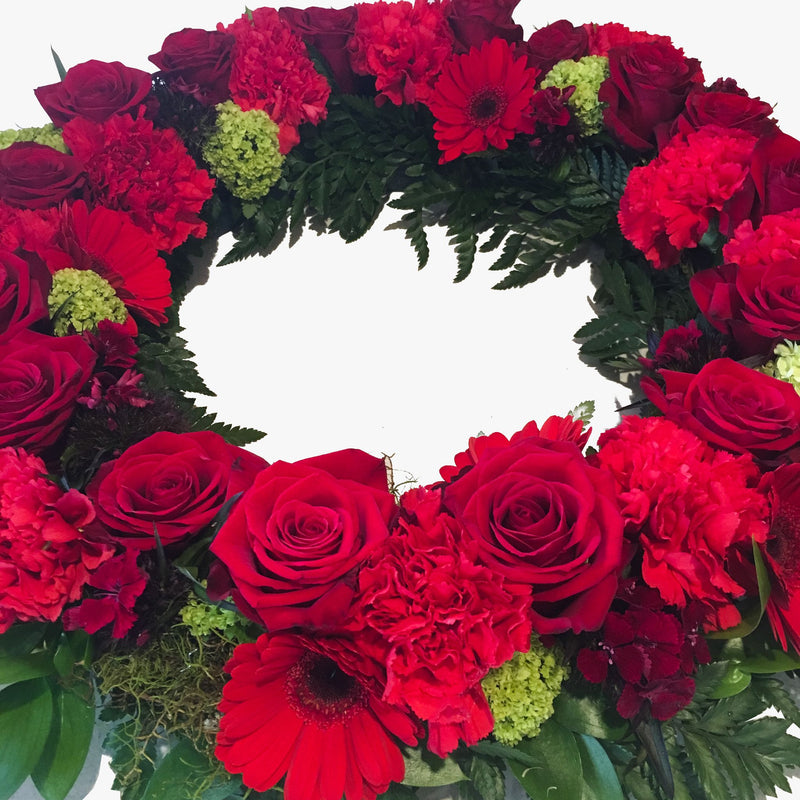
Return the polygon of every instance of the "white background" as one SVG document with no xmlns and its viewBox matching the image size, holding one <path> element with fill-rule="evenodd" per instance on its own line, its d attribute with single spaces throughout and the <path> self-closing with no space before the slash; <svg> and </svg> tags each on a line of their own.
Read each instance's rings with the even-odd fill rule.
<svg viewBox="0 0 800 800">
<path fill-rule="evenodd" d="M 616 406 L 628 402 L 628 392 L 604 381 L 578 360 L 572 334 L 590 315 L 588 269 L 580 268 L 555 281 L 546 280 L 521 290 L 494 292 L 488 288 L 502 276 L 486 272 L 484 260 L 464 283 L 454 286 L 455 260 L 442 240 L 434 239 L 430 266 L 418 274 L 414 254 L 400 233 L 380 231 L 393 218 L 387 214 L 359 244 L 345 246 L 332 237 L 306 236 L 292 251 L 285 247 L 266 260 L 253 260 L 217 269 L 187 299 L 181 316 L 203 377 L 219 397 L 207 404 L 226 422 L 263 429 L 269 435 L 251 448 L 270 460 L 292 460 L 349 446 L 392 455 L 397 479 L 436 480 L 439 467 L 465 446 L 468 436 L 497 429 L 510 434 L 529 420 L 564 412 L 586 398 L 597 401 L 596 434 L 616 423 Z M 44 0 L 26 4 L 3 2 L 0 14 L 3 46 L 0 50 L 0 128 L 37 125 L 47 121 L 31 90 L 58 79 L 49 51 L 52 45 L 67 67 L 94 57 L 152 71 L 147 55 L 158 51 L 166 34 L 184 27 L 213 28 L 219 20 L 228 23 L 244 12 L 244 3 L 227 0 L 108 2 Z M 514 16 L 527 33 L 564 16 L 574 23 L 618 21 L 634 29 L 669 35 L 688 55 L 701 59 L 708 83 L 719 77 L 735 77 L 750 93 L 774 104 L 783 130 L 800 138 L 800 101 L 797 89 L 797 11 L 785 3 L 725 4 L 678 0 L 669 3 L 568 1 L 556 4 L 522 0 Z M 109 770 L 103 765 L 92 799 L 111 798 Z M 24 788 L 14 800 L 37 796 Z M 793 781 L 794 795 L 800 798 L 800 781 Z"/>
</svg>

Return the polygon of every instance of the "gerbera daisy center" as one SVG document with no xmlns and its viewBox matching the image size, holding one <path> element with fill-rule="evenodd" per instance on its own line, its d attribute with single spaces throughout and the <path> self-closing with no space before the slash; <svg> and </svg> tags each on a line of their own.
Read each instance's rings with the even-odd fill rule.
<svg viewBox="0 0 800 800">
<path fill-rule="evenodd" d="M 506 95 L 497 87 L 485 86 L 474 94 L 469 101 L 467 111 L 469 122 L 476 127 L 486 127 L 496 122 L 503 114 L 508 103 Z"/>
<path fill-rule="evenodd" d="M 287 672 L 285 684 L 287 700 L 291 708 L 303 719 L 322 727 L 343 723 L 366 707 L 367 703 L 366 691 L 355 678 L 347 674 L 330 658 L 308 651 Z"/>
</svg>

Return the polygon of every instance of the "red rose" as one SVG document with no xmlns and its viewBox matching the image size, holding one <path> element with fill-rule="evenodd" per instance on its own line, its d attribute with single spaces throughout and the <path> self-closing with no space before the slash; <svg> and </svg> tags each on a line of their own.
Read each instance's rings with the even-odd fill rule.
<svg viewBox="0 0 800 800">
<path fill-rule="evenodd" d="M 770 119 L 773 109 L 768 103 L 736 92 L 699 90 L 691 92 L 687 98 L 684 111 L 676 120 L 671 130 L 672 134 L 696 130 L 705 125 L 717 125 L 721 127 L 743 130 L 755 136 L 760 136 L 775 128 L 775 121 Z"/>
<path fill-rule="evenodd" d="M 25 258 L 0 249 L 0 341 L 4 341 L 39 320 L 48 316 L 47 299 L 51 284 L 51 276 L 45 264 L 31 253 L 24 253 Z"/>
<path fill-rule="evenodd" d="M 693 86 L 703 83 L 703 74 L 699 60 L 685 57 L 682 51 L 665 42 L 640 42 L 627 47 L 612 48 L 608 54 L 610 76 L 601 86 L 598 96 L 600 101 L 607 104 L 604 114 L 605 125 L 625 145 L 640 151 L 651 150 L 655 144 L 657 127 L 672 122 L 683 110 L 686 98 Z"/>
<path fill-rule="evenodd" d="M 447 13 L 447 18 L 454 35 L 457 52 L 466 52 L 472 47 L 479 47 L 483 42 L 496 38 L 501 38 L 511 43 L 523 41 L 523 28 L 514 22 L 512 17 L 514 9 L 520 0 L 451 0 Z"/>
<path fill-rule="evenodd" d="M 787 259 L 762 265 L 745 265 L 726 264 L 699 272 L 692 277 L 690 285 L 692 293 L 702 313 L 715 328 L 732 336 L 740 346 L 742 355 L 769 354 L 777 342 L 784 339 L 795 341 L 800 340 L 800 261 Z"/>
<path fill-rule="evenodd" d="M 784 461 L 793 461 L 800 458 L 800 396 L 790 384 L 763 374 L 728 358 L 717 358 L 705 365 L 697 375 L 667 370 L 660 371 L 666 385 L 662 390 L 653 379 L 645 378 L 641 381 L 642 389 L 652 403 L 669 418 L 711 444 L 735 452 L 749 452 L 766 464 L 771 465 Z"/>
<path fill-rule="evenodd" d="M 388 535 L 387 525 L 395 513 L 395 500 L 388 490 L 384 462 L 359 450 L 350 449 L 291 463 L 277 462 L 259 473 L 221 528 L 210 549 L 226 565 L 237 590 L 234 596 L 248 614 L 262 621 L 272 631 L 299 625 L 322 627 L 340 622 L 353 596 L 354 570 L 364 561 L 371 549 Z"/>
<path fill-rule="evenodd" d="M 95 362 L 95 354 L 79 336 L 53 337 L 24 330 L 0 344 L 0 446 L 21 446 L 38 453 L 55 442 L 65 427 L 74 409 L 79 392 L 90 376 Z"/>
<path fill-rule="evenodd" d="M 762 215 L 776 214 L 800 207 L 800 141 L 780 131 L 776 131 L 774 135 L 762 138 L 756 147 L 751 161 L 751 175 L 756 194 L 756 207 L 755 222 L 759 221 Z"/>
<path fill-rule="evenodd" d="M 511 443 L 487 447 L 478 455 L 475 466 L 444 489 L 444 503 L 472 538 L 479 543 L 478 554 L 490 566 L 512 580 L 533 586 L 533 625 L 537 633 L 596 630 L 602 623 L 615 592 L 622 560 L 623 520 L 617 508 L 612 476 L 588 464 L 575 443 L 531 436 Z"/>
<path fill-rule="evenodd" d="M 161 78 L 171 90 L 192 97 L 203 105 L 212 106 L 222 102 L 231 96 L 228 86 L 231 70 L 231 54 L 235 40 L 233 36 L 222 31 L 208 31 L 200 29 L 186 28 L 167 35 L 159 52 L 148 57 L 161 71 L 155 75 Z"/>
<path fill-rule="evenodd" d="M 90 60 L 70 68 L 61 82 L 35 88 L 34 93 L 56 127 L 62 127 L 74 117 L 82 117 L 101 123 L 114 114 L 136 110 L 151 91 L 151 76 L 145 71 L 128 67 L 118 61 L 110 62 Z"/>
<path fill-rule="evenodd" d="M 86 177 L 80 160 L 47 146 L 32 142 L 16 142 L 0 151 L 0 199 L 14 206 L 30 209 L 40 209 L 59 204 L 62 200 L 82 195 L 86 184 Z"/>
<path fill-rule="evenodd" d="M 539 68 L 544 76 L 558 62 L 565 59 L 572 59 L 576 60 L 586 55 L 588 51 L 588 36 L 585 27 L 577 27 L 567 20 L 562 19 L 537 30 L 529 37 L 525 48 L 530 66 Z"/>
<path fill-rule="evenodd" d="M 279 16 L 305 44 L 315 49 L 326 62 L 340 91 L 346 93 L 354 93 L 356 89 L 356 77 L 351 66 L 347 45 L 354 31 L 357 14 L 355 6 L 338 9 L 324 8 L 313 6 L 305 9 L 289 8 L 279 8 Z"/>
<path fill-rule="evenodd" d="M 140 549 L 153 549 L 156 545 L 155 532 L 165 546 L 197 533 L 210 523 L 226 502 L 249 486 L 255 474 L 267 464 L 263 459 L 224 441 L 218 434 L 207 431 L 187 433 L 160 431 L 131 446 L 118 458 L 103 464 L 87 488 L 87 493 L 96 505 L 98 519 L 117 540 Z"/>
</svg>

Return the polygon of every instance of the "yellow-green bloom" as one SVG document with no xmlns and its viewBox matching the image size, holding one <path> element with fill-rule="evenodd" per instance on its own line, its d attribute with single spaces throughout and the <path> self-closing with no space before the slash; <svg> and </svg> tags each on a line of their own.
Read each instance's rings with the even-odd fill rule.
<svg viewBox="0 0 800 800">
<path fill-rule="evenodd" d="M 54 331 L 57 336 L 94 329 L 101 320 L 107 319 L 117 323 L 124 323 L 128 315 L 127 309 L 108 282 L 94 271 L 66 268 L 57 271 L 53 276 L 52 288 L 48 297 L 48 305 L 50 316 L 53 321 Z"/>
<path fill-rule="evenodd" d="M 608 58 L 603 56 L 585 56 L 577 61 L 566 59 L 556 63 L 541 83 L 542 89 L 552 86 L 564 89 L 570 86 L 575 86 L 575 90 L 567 102 L 584 135 L 598 134 L 603 128 L 603 106 L 597 97 L 601 85 L 609 75 Z"/>
<path fill-rule="evenodd" d="M 763 366 L 761 370 L 766 374 L 792 384 L 800 395 L 800 343 L 788 341 L 777 345 L 774 350 L 774 359 Z"/>
<path fill-rule="evenodd" d="M 542 724 L 554 713 L 553 701 L 560 692 L 563 680 L 568 676 L 569 668 L 565 661 L 563 652 L 558 645 L 547 649 L 534 634 L 529 652 L 515 654 L 513 658 L 498 668 L 491 671 L 481 683 L 495 720 L 494 735 L 499 742 L 512 746 L 520 742 L 523 738 L 537 736 Z"/>
<path fill-rule="evenodd" d="M 33 142 L 51 147 L 65 154 L 68 150 L 64 142 L 61 130 L 56 128 L 51 122 L 39 127 L 35 127 L 15 129 L 11 129 L 0 131 L 0 149 L 4 149 L 16 142 Z"/>
<path fill-rule="evenodd" d="M 202 638 L 212 632 L 223 635 L 227 632 L 236 632 L 240 627 L 240 618 L 235 611 L 221 608 L 204 602 L 195 596 L 192 596 L 180 612 L 181 620 L 195 637 Z"/>
<path fill-rule="evenodd" d="M 232 101 L 227 101 L 216 106 L 217 113 L 216 130 L 208 139 L 203 149 L 203 156 L 216 177 L 223 182 L 232 194 L 244 200 L 254 200 L 265 196 L 273 184 L 279 179 L 284 157 L 279 151 L 278 136 L 278 127 L 263 110 L 255 109 L 244 111 Z"/>
</svg>

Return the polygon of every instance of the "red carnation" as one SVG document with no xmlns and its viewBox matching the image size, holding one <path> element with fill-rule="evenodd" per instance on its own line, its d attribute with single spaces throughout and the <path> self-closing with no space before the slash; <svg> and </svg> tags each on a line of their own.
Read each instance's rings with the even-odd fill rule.
<svg viewBox="0 0 800 800">
<path fill-rule="evenodd" d="M 77 118 L 64 127 L 64 141 L 85 166 L 94 198 L 101 205 L 128 213 L 135 224 L 150 234 L 155 248 L 171 252 L 190 236 L 205 237 L 207 224 L 200 219 L 199 214 L 206 200 L 210 199 L 215 184 L 206 171 L 199 169 L 174 130 L 154 128 L 153 123 L 141 116 L 117 115 L 100 124 Z"/>
<path fill-rule="evenodd" d="M 757 140 L 746 132 L 707 126 L 685 136 L 675 137 L 650 164 L 632 169 L 621 202 L 618 217 L 621 231 L 629 241 L 642 251 L 656 269 L 663 269 L 678 263 L 682 249 L 697 247 L 712 220 L 720 220 L 720 229 L 727 229 L 734 221 L 728 218 L 729 203 L 746 181 L 751 156 Z"/>
<path fill-rule="evenodd" d="M 33 91 L 55 126 L 61 128 L 74 117 L 81 117 L 97 122 L 103 122 L 114 114 L 136 111 L 151 91 L 151 75 L 145 71 L 128 67 L 118 61 L 110 62 L 90 60 L 69 68 L 61 82 L 39 87 Z"/>
<path fill-rule="evenodd" d="M 391 2 L 378 2 L 357 4 L 358 16 L 353 37 L 349 45 L 353 69 L 357 74 L 375 76 L 379 102 L 388 100 L 397 105 L 427 102 L 444 64 L 453 52 L 453 34 L 447 22 L 445 4 L 439 0 L 423 0 Z"/>
<path fill-rule="evenodd" d="M 672 46 L 672 40 L 668 36 L 653 34 L 643 31 L 634 31 L 620 23 L 611 22 L 602 24 L 592 23 L 587 23 L 583 26 L 588 38 L 587 50 L 588 54 L 606 56 L 612 48 L 625 48 L 638 43 L 656 42 Z"/>
<path fill-rule="evenodd" d="M 427 102 L 436 119 L 434 126 L 435 136 L 443 153 L 439 163 L 445 163 L 463 154 L 485 151 L 491 146 L 506 150 L 509 141 L 519 132 L 533 133 L 533 125 L 529 112 L 538 70 L 528 68 L 525 58 L 514 58 L 512 48 L 505 40 L 497 38 L 483 44 L 480 49 L 472 48 L 467 54 L 454 56 L 446 62 Z"/>
<path fill-rule="evenodd" d="M 238 645 L 224 670 L 231 675 L 218 708 L 222 714 L 215 755 L 230 773 L 241 774 L 245 785 L 263 793 L 286 776 L 283 792 L 287 800 L 373 800 L 393 783 L 402 781 L 405 771 L 403 757 L 394 736 L 409 745 L 416 745 L 419 731 L 407 714 L 380 700 L 366 681 L 348 671 L 348 663 L 354 661 L 353 645 L 328 638 L 323 648 L 306 638 L 291 634 L 261 635 L 256 642 Z"/>
<path fill-rule="evenodd" d="M 12 252 L 21 248 L 35 253 L 42 246 L 46 246 L 52 243 L 58 229 L 60 218 L 59 206 L 53 206 L 46 208 L 32 210 L 16 207 L 0 200 L 0 248 Z"/>
<path fill-rule="evenodd" d="M 491 668 L 498 667 L 519 651 L 529 650 L 531 627 L 528 611 L 531 600 L 531 586 L 508 579 L 484 564 L 477 543 L 464 536 L 454 518 L 442 508 L 440 493 L 419 489 L 406 493 L 401 500 L 402 513 L 395 531 L 375 550 L 358 575 L 358 593 L 350 614 L 349 632 L 355 635 L 362 649 L 387 666 L 385 701 L 409 708 L 429 725 L 428 748 L 442 757 L 457 747 L 460 738 L 470 746 L 489 734 L 494 724 L 480 682 Z"/>
<path fill-rule="evenodd" d="M 43 461 L 22 449 L 2 448 L 0 452 L 0 633 L 7 631 L 13 623 L 37 620 L 56 621 L 65 605 L 80 598 L 82 588 L 93 570 L 112 555 L 113 549 L 85 538 L 82 530 L 94 519 L 94 511 L 88 499 L 73 489 L 66 492 L 46 477 L 48 471 Z"/>
<path fill-rule="evenodd" d="M 248 12 L 228 26 L 218 28 L 235 36 L 230 83 L 231 97 L 244 110 L 263 109 L 279 127 L 280 152 L 286 153 L 300 141 L 298 130 L 301 124 L 308 122 L 315 125 L 327 116 L 326 104 L 330 93 L 330 88 L 325 78 L 316 71 L 302 41 L 273 8 L 259 8 Z"/>
<path fill-rule="evenodd" d="M 739 544 L 765 540 L 767 508 L 763 495 L 754 488 L 760 474 L 750 456 L 735 456 L 714 449 L 692 433 L 661 417 L 643 418 L 628 416 L 616 427 L 601 435 L 596 459 L 616 480 L 619 500 L 626 523 L 626 535 L 642 555 L 641 573 L 645 582 L 657 590 L 665 603 L 682 608 L 692 601 L 702 604 L 711 628 L 727 628 L 739 622 L 739 614 L 732 602 L 746 591 L 733 579 L 728 566 L 728 557 Z"/>
<path fill-rule="evenodd" d="M 736 228 L 732 237 L 723 247 L 723 256 L 725 261 L 744 266 L 755 266 L 764 267 L 771 263 L 789 260 L 800 260 L 800 207 L 777 214 L 765 215 L 756 229 L 751 220 L 746 220 Z"/>
</svg>

